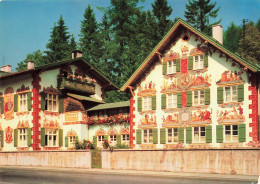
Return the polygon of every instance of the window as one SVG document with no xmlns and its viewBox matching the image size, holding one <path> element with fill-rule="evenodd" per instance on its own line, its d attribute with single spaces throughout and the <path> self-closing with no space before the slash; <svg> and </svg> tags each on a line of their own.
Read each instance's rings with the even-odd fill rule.
<svg viewBox="0 0 260 184">
<path fill-rule="evenodd" d="M 27 143 L 27 129 L 23 128 L 24 129 L 18 129 L 18 146 L 21 147 L 27 147 L 28 146 Z"/>
<path fill-rule="evenodd" d="M 153 138 L 152 129 L 145 129 L 147 130 L 143 130 L 143 140 L 144 144 L 154 143 L 153 142 Z"/>
<path fill-rule="evenodd" d="M 120 143 L 128 145 L 130 140 L 130 135 L 128 134 L 124 134 L 120 137 L 122 137 L 122 142 Z"/>
<path fill-rule="evenodd" d="M 109 136 L 110 144 L 113 146 L 115 146 L 117 143 L 116 135 L 111 135 Z"/>
<path fill-rule="evenodd" d="M 224 96 L 225 102 L 237 102 L 238 100 L 237 90 L 237 86 L 226 86 L 228 87 L 224 87 L 224 92 L 225 98 Z"/>
<path fill-rule="evenodd" d="M 238 142 L 238 125 L 225 125 L 224 128 L 224 141 L 227 142 Z"/>
<path fill-rule="evenodd" d="M 172 144 L 173 143 L 177 143 L 178 141 L 178 128 L 167 128 L 167 143 Z"/>
<path fill-rule="evenodd" d="M 168 62 L 167 66 L 167 70 L 168 74 L 171 74 L 176 73 L 176 62 L 172 61 L 168 61 L 167 64 Z"/>
<path fill-rule="evenodd" d="M 150 96 L 146 97 L 143 97 L 143 111 L 152 110 L 152 97 Z"/>
<path fill-rule="evenodd" d="M 199 105 L 204 105 L 205 103 L 205 94 L 204 89 L 202 90 L 193 91 L 193 104 L 194 106 Z"/>
<path fill-rule="evenodd" d="M 193 57 L 194 59 L 194 64 L 193 67 L 194 65 L 193 69 L 195 70 L 204 68 L 204 60 L 203 55 L 197 55 Z"/>
<path fill-rule="evenodd" d="M 102 147 L 103 146 L 103 142 L 105 139 L 104 140 L 104 135 L 100 136 L 97 136 L 97 147 Z"/>
<path fill-rule="evenodd" d="M 194 143 L 205 143 L 206 141 L 206 136 L 205 127 L 194 127 L 193 136 Z"/>
<path fill-rule="evenodd" d="M 69 139 L 69 147 L 71 148 L 75 147 L 75 143 L 76 137 L 74 136 L 70 136 L 68 137 Z"/>
<path fill-rule="evenodd" d="M 46 129 L 45 136 L 45 140 L 46 146 L 50 147 L 54 147 L 58 146 L 58 129 Z"/>
<path fill-rule="evenodd" d="M 27 93 L 22 93 L 18 95 L 19 112 L 23 112 L 28 110 L 27 106 L 28 98 Z"/>
<path fill-rule="evenodd" d="M 47 94 L 46 101 L 46 105 L 45 110 L 53 112 L 58 112 L 58 95 L 52 94 Z"/>
<path fill-rule="evenodd" d="M 167 108 L 177 108 L 177 94 L 168 94 L 167 97 Z"/>
</svg>

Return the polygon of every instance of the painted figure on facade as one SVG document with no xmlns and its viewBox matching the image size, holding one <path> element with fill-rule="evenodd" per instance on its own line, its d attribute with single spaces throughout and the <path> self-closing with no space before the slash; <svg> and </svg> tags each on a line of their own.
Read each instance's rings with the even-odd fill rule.
<svg viewBox="0 0 260 184">
<path fill-rule="evenodd" d="M 140 125 L 156 125 L 156 115 L 151 116 L 153 115 L 150 116 L 146 114 L 144 118 L 140 120 Z"/>
<path fill-rule="evenodd" d="M 148 93 L 156 93 L 155 84 L 155 83 L 151 81 L 148 83 L 146 83 L 144 87 L 140 86 L 138 92 L 137 96 L 138 95 L 140 95 Z"/>
<path fill-rule="evenodd" d="M 218 117 L 217 121 L 219 122 L 236 121 L 242 122 L 246 119 L 245 118 L 243 114 L 243 110 L 241 106 L 239 106 L 239 108 L 238 106 L 236 110 L 236 107 L 233 107 L 233 108 L 229 110 L 225 110 L 217 111 L 217 117 Z"/>
<path fill-rule="evenodd" d="M 197 110 L 199 111 L 194 111 L 192 115 L 192 120 L 193 122 L 200 121 L 207 121 L 211 122 L 211 115 L 210 111 L 206 110 Z"/>
<path fill-rule="evenodd" d="M 5 139 L 6 143 L 10 144 L 13 140 L 13 130 L 9 125 L 5 130 Z"/>
<path fill-rule="evenodd" d="M 164 124 L 172 124 L 179 123 L 179 114 L 177 113 L 173 113 L 172 115 L 168 115 L 165 119 L 164 115 L 162 119 Z"/>
</svg>

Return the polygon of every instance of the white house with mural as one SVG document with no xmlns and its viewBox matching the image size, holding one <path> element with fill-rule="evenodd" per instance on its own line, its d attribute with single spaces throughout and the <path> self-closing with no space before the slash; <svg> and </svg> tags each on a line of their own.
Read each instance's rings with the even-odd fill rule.
<svg viewBox="0 0 260 184">
<path fill-rule="evenodd" d="M 249 61 L 245 61 L 237 55 L 224 48 L 222 44 L 222 29 L 221 25 L 213 26 L 213 37 L 208 36 L 194 28 L 186 22 L 179 19 L 167 34 L 143 62 L 126 83 L 122 87 L 120 90 L 130 92 L 132 96 L 130 100 L 130 143 L 132 148 L 139 149 L 165 149 L 188 148 L 233 148 L 248 147 L 258 143 L 259 139 L 259 72 L 259 68 Z"/>
<path fill-rule="evenodd" d="M 38 67 L 34 67 L 34 63 L 29 60 L 27 70 L 21 72 L 11 73 L 11 65 L 1 66 L 0 80 L 0 151 L 7 151 L 54 150 L 62 150 L 73 149 L 75 140 L 93 140 L 101 147 L 100 142 L 106 139 L 120 142 L 129 143 L 129 121 L 129 102 L 104 104 L 104 92 L 120 89 L 100 72 L 87 62 L 82 56 L 82 52 L 75 50 L 72 54 L 72 59 L 54 63 Z M 92 109 L 89 116 L 88 109 Z M 97 140 L 98 135 L 99 141 Z"/>
</svg>

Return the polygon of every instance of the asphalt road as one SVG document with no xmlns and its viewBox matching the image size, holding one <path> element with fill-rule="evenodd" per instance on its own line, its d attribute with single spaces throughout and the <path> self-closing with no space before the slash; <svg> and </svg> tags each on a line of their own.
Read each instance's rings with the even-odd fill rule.
<svg viewBox="0 0 260 184">
<path fill-rule="evenodd" d="M 0 168 L 0 184 L 11 184 L 9 183 L 18 184 L 36 184 L 40 183 L 44 184 L 59 183 L 68 183 L 73 184 L 80 183 L 103 184 L 119 184 L 123 183 L 130 184 L 136 184 L 140 183 L 145 184 L 171 184 L 209 184 L 207 183 L 214 184 L 257 184 L 257 181 L 250 179 L 241 181 L 239 178 L 235 179 L 228 179 L 224 177 L 214 178 L 196 177 L 196 178 L 176 176 L 170 176 L 146 175 L 122 173 L 116 173 L 94 172 L 88 172 L 88 169 L 78 172 L 71 169 L 64 170 L 54 169 L 46 169 L 36 168 L 32 169 L 28 168 Z"/>
</svg>

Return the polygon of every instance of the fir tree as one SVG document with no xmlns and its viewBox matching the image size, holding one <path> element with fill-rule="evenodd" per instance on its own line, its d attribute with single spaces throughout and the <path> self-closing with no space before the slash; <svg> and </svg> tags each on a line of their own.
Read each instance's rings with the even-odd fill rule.
<svg viewBox="0 0 260 184">
<path fill-rule="evenodd" d="M 22 71 L 27 69 L 27 62 L 29 61 L 33 61 L 35 65 L 35 66 L 39 66 L 44 64 L 44 56 L 42 52 L 40 51 L 42 50 L 38 50 L 36 51 L 31 54 L 27 54 L 26 60 L 25 58 L 23 61 L 22 61 L 18 63 L 18 67 L 15 69 L 18 71 Z"/>
<path fill-rule="evenodd" d="M 187 22 L 188 22 L 196 28 L 205 33 L 209 35 L 211 35 L 211 30 L 212 25 L 215 25 L 220 23 L 221 22 L 221 18 L 220 20 L 210 24 L 209 21 L 210 18 L 216 18 L 219 10 L 219 8 L 212 10 L 215 8 L 216 2 L 214 3 L 210 3 L 211 0 L 189 0 L 189 4 L 186 4 L 186 9 L 184 17 L 185 16 L 187 20 Z"/>
<path fill-rule="evenodd" d="M 70 36 L 68 32 L 67 31 L 68 28 L 66 27 L 63 19 L 61 15 L 60 18 L 57 24 L 55 23 L 53 28 L 52 29 L 49 41 L 46 46 L 47 50 L 46 52 L 45 50 L 46 55 L 46 59 L 45 64 L 50 63 L 56 62 L 62 60 L 71 58 L 70 57 L 70 51 L 69 40 Z"/>
<path fill-rule="evenodd" d="M 239 52 L 242 58 L 255 64 L 259 63 L 260 59 L 260 33 L 256 27 L 255 27 L 253 22 L 249 22 L 246 26 L 244 36 L 243 33 L 239 41 Z"/>
<path fill-rule="evenodd" d="M 241 27 L 237 26 L 232 22 L 228 27 L 226 31 L 224 32 L 224 36 L 223 45 L 227 47 L 230 51 L 235 52 L 237 51 L 238 47 L 239 40 L 241 35 Z"/>
<path fill-rule="evenodd" d="M 69 47 L 70 45 L 70 51 L 76 50 L 77 48 L 77 41 L 76 43 L 75 38 L 73 34 L 72 33 L 70 40 Z"/>
<path fill-rule="evenodd" d="M 157 31 L 156 29 L 157 35 L 157 41 L 159 42 L 163 37 L 169 30 L 173 24 L 173 23 L 169 18 L 172 12 L 172 8 L 169 6 L 168 5 L 167 0 L 156 0 L 152 6 L 153 7 L 152 11 L 153 13 L 156 18 L 157 22 Z"/>
</svg>

